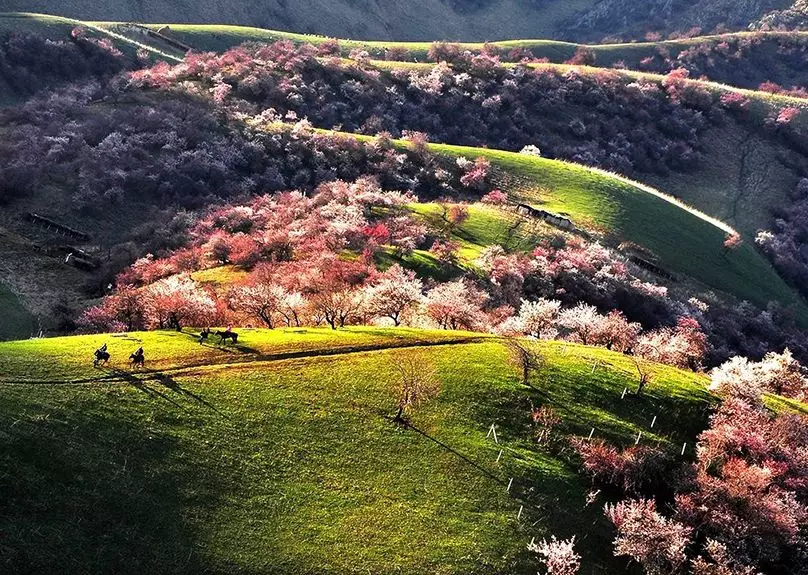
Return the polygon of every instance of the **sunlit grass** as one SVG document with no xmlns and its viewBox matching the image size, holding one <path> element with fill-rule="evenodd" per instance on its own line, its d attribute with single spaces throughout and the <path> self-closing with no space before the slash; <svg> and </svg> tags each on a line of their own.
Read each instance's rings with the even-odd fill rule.
<svg viewBox="0 0 808 575">
<path fill-rule="evenodd" d="M 641 431 L 645 442 L 676 453 L 703 428 L 711 402 L 703 377 L 662 366 L 654 367 L 655 378 L 642 398 L 621 394 L 637 385 L 631 359 L 608 351 L 557 342 L 537 343 L 547 362 L 527 387 L 521 385 L 502 345 L 495 340 L 436 347 L 413 347 L 337 355 L 215 366 L 186 371 L 179 368 L 199 358 L 199 345 L 185 335 L 135 334 L 169 371 L 136 373 L 112 382 L 78 385 L 0 384 L 0 436 L 6 456 L 0 458 L 0 483 L 11 502 L 0 517 L 5 543 L 31 566 L 45 572 L 67 562 L 89 571 L 142 572 L 228 571 L 234 568 L 284 573 L 536 573 L 536 562 L 524 549 L 532 537 L 577 535 L 588 543 L 580 548 L 586 570 L 620 571 L 623 563 L 611 557 L 611 531 L 598 506 L 584 507 L 588 483 L 567 454 L 536 443 L 530 421 L 531 406 L 551 405 L 564 420 L 558 433 L 600 437 L 631 446 Z M 358 341 L 431 341 L 468 335 L 407 330 L 352 330 L 245 331 L 245 343 L 268 350 L 346 348 Z M 388 419 L 395 409 L 396 360 L 410 355 L 442 382 L 439 397 L 412 412 L 413 430 L 397 426 Z M 29 353 L 49 361 L 98 344 L 103 338 L 78 337 L 0 345 L 3 374 L 17 379 L 32 375 Z M 47 377 L 83 375 L 83 366 L 62 364 L 63 372 L 47 371 Z M 485 435 L 492 423 L 497 427 L 498 445 Z M 110 341 L 113 349 L 135 343 Z M 220 356 L 204 355 L 204 361 L 219 362 Z"/>
</svg>

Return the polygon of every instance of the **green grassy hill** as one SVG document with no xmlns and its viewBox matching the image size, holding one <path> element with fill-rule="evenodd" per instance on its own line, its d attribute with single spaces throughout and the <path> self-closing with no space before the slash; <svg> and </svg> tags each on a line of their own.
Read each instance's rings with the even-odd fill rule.
<svg viewBox="0 0 808 575">
<path fill-rule="evenodd" d="M 63 40 L 68 38 L 72 30 L 77 27 L 84 27 L 91 37 L 107 38 L 113 42 L 118 49 L 129 55 L 134 55 L 138 49 L 146 50 L 156 59 L 162 59 L 172 62 L 181 61 L 180 54 L 154 46 L 148 39 L 131 38 L 117 32 L 114 27 L 97 25 L 92 22 L 43 14 L 13 13 L 0 13 L 0 32 L 10 31 L 27 32 L 40 35 L 50 39 Z"/>
<path fill-rule="evenodd" d="M 755 42 L 755 48 L 747 48 L 744 56 L 730 58 L 724 67 L 745 65 L 746 69 L 736 74 L 742 87 L 755 88 L 764 81 L 771 80 L 787 86 L 808 84 L 808 69 L 791 61 L 789 48 L 808 42 L 808 32 L 770 32 L 737 32 L 653 42 L 640 42 L 588 44 L 546 39 L 525 39 L 492 41 L 490 45 L 506 53 L 515 48 L 528 50 L 537 58 L 546 58 L 552 63 L 565 63 L 581 48 L 591 52 L 597 66 L 609 68 L 617 66 L 635 70 L 647 69 L 646 59 L 660 59 L 664 55 L 674 61 L 685 51 L 714 49 L 727 44 L 727 50 L 733 53 L 741 42 Z M 331 36 L 290 32 L 248 26 L 170 23 L 144 25 L 154 31 L 163 29 L 168 37 L 179 41 L 198 51 L 223 51 L 246 42 L 271 42 L 282 40 L 319 45 L 332 40 Z M 108 33 L 113 41 L 124 45 L 128 42 L 147 46 L 164 57 L 181 58 L 184 52 L 156 37 L 146 36 L 141 29 L 124 22 L 92 22 L 31 13 L 0 13 L 0 29 L 30 30 L 54 37 L 64 37 L 74 26 L 85 25 L 97 34 Z M 425 62 L 432 42 L 381 41 L 340 38 L 339 44 L 345 57 L 354 49 L 366 49 L 373 58 L 385 59 L 390 48 L 406 50 L 404 57 L 409 61 Z M 484 48 L 484 42 L 460 42 L 461 49 L 477 52 Z M 727 73 L 724 69 L 716 71 L 721 77 Z M 401 59 L 402 54 L 394 54 L 395 59 Z"/>
<path fill-rule="evenodd" d="M 664 0 L 648 0 L 643 3 L 632 3 L 615 0 L 544 0 L 540 2 L 521 2 L 513 0 L 416 0 L 404 3 L 387 0 L 284 0 L 238 0 L 230 2 L 215 0 L 161 2 L 153 0 L 96 3 L 89 0 L 6 0 L 4 9 L 56 14 L 87 20 L 101 20 L 238 24 L 364 39 L 375 38 L 410 40 L 441 39 L 464 40 L 492 40 L 521 37 L 540 37 L 595 41 L 607 36 L 641 37 L 649 30 L 669 31 L 690 29 L 696 26 L 708 31 L 720 24 L 734 30 L 742 30 L 773 10 L 789 7 L 795 0 L 762 0 L 743 4 L 733 0 L 683 0 L 674 4 Z"/>
<path fill-rule="evenodd" d="M 571 59 L 579 49 L 585 49 L 593 54 L 597 66 L 610 68 L 616 65 L 635 70 L 642 70 L 644 58 L 658 58 L 663 52 L 675 61 L 681 53 L 694 49 L 714 48 L 723 43 L 733 43 L 754 40 L 762 45 L 756 51 L 757 60 L 749 65 L 760 66 L 765 59 L 766 70 L 747 70 L 739 76 L 749 76 L 744 87 L 755 87 L 765 80 L 779 81 L 787 86 L 806 84 L 806 71 L 783 65 L 783 54 L 778 53 L 778 45 L 805 42 L 808 38 L 808 32 L 770 32 L 738 32 L 650 42 L 587 44 L 545 39 L 521 39 L 493 41 L 488 44 L 506 53 L 516 48 L 528 50 L 537 58 L 546 58 L 552 63 L 563 63 Z M 334 40 L 329 36 L 298 33 L 244 26 L 233 26 L 210 24 L 147 24 L 154 31 L 168 25 L 168 35 L 185 43 L 196 50 L 221 52 L 246 42 L 272 42 L 282 40 L 319 45 Z M 345 57 L 354 49 L 366 50 L 373 58 L 384 59 L 390 49 L 406 50 L 406 60 L 425 62 L 432 42 L 378 41 L 339 38 L 339 45 Z M 109 22 L 96 22 L 97 27 L 130 36 L 131 32 L 123 23 Z M 479 53 L 486 46 L 483 42 L 458 43 L 461 49 Z M 749 61 L 742 58 L 736 61 L 736 67 Z M 394 57 L 399 60 L 402 56 L 395 52 Z"/>
<path fill-rule="evenodd" d="M 430 144 L 430 149 L 441 153 L 472 158 L 480 156 L 486 157 L 497 168 L 501 181 L 497 184 L 515 200 L 570 217 L 577 226 L 600 234 L 606 243 L 615 246 L 624 241 L 630 241 L 648 248 L 656 255 L 664 268 L 695 280 L 703 288 L 718 290 L 761 305 L 773 300 L 794 304 L 803 320 L 808 317 L 805 302 L 785 284 L 765 258 L 753 246 L 753 237 L 746 236 L 744 244 L 738 250 L 727 252 L 722 243 L 732 228 L 656 190 L 609 173 L 565 162 L 494 150 L 437 144 Z"/>
<path fill-rule="evenodd" d="M 536 443 L 530 416 L 531 406 L 551 405 L 563 420 L 559 434 L 590 434 L 630 446 L 642 431 L 642 441 L 679 453 L 683 442 L 692 445 L 712 403 L 703 377 L 660 366 L 645 397 L 620 399 L 624 388 L 637 385 L 632 360 L 609 351 L 555 342 L 537 344 L 548 361 L 527 388 L 521 385 L 497 339 L 462 333 L 353 328 L 346 330 L 242 330 L 239 347 L 199 346 L 191 334 L 165 332 L 73 337 L 0 344 L 0 484 L 0 526 L 4 570 L 48 572 L 297 573 L 536 573 L 537 565 L 525 550 L 532 537 L 576 535 L 586 573 L 620 573 L 625 565 L 611 556 L 611 533 L 598 504 L 584 506 L 588 485 L 567 451 Z M 441 381 L 440 396 L 411 413 L 411 428 L 389 420 L 395 405 L 395 363 L 411 357 Z M 105 340 L 114 358 L 109 367 L 91 368 L 89 354 Z M 149 363 L 144 371 L 132 372 L 124 357 L 143 344 Z M 485 435 L 492 423 L 496 423 L 499 445 Z"/>
</svg>

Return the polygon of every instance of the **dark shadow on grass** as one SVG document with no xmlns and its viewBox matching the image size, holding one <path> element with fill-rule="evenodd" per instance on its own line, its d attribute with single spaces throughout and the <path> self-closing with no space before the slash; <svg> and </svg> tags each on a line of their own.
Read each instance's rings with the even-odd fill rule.
<svg viewBox="0 0 808 575">
<path fill-rule="evenodd" d="M 465 455 L 437 439 L 431 436 L 408 421 L 396 421 L 392 418 L 389 419 L 407 428 L 412 430 L 433 442 L 475 468 L 491 480 L 503 486 L 507 486 L 507 482 L 494 474 L 491 471 L 480 465 Z"/>
<path fill-rule="evenodd" d="M 167 426 L 143 420 L 132 405 L 143 404 L 138 394 L 123 403 L 109 399 L 112 392 L 119 399 L 126 397 L 114 391 L 61 389 L 44 392 L 24 389 L 4 390 L 0 411 L 0 428 L 4 432 L 0 454 L 0 564 L 3 574 L 26 574 L 113 573 L 122 575 L 152 573 L 196 574 L 210 571 L 210 566 L 200 556 L 194 530 L 185 520 L 188 488 L 196 494 L 198 511 L 215 508 L 228 489 L 220 477 L 208 470 L 201 474 L 196 459 L 171 455 L 184 449 Z M 56 413 L 51 418 L 37 419 L 25 414 Z M 182 414 L 169 406 L 167 410 L 182 418 Z"/>
<path fill-rule="evenodd" d="M 188 390 L 181 387 L 174 378 L 164 373 L 158 373 L 154 375 L 154 380 L 172 391 L 181 395 L 189 398 L 197 402 L 213 411 L 219 415 L 226 418 L 226 416 L 214 406 L 200 396 Z"/>
<path fill-rule="evenodd" d="M 146 384 L 147 380 L 139 378 L 131 372 L 121 369 L 114 368 L 110 371 L 116 376 L 126 383 L 130 384 L 137 389 L 156 398 L 160 398 L 168 402 L 181 409 L 184 409 L 184 407 L 165 394 Z"/>
</svg>

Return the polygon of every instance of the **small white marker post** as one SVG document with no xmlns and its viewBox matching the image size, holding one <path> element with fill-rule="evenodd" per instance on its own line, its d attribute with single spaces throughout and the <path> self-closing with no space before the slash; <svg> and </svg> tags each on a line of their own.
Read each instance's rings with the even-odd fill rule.
<svg viewBox="0 0 808 575">
<path fill-rule="evenodd" d="M 512 477 L 509 481 L 508 485 L 506 489 L 507 492 L 509 492 L 512 485 L 513 479 Z"/>
<path fill-rule="evenodd" d="M 651 427 L 652 429 L 655 425 L 657 418 L 657 417 L 655 414 L 651 423 Z"/>
<path fill-rule="evenodd" d="M 589 437 L 588 435 L 588 440 L 591 440 L 593 436 L 595 428 L 593 427 L 590 432 Z"/>
<path fill-rule="evenodd" d="M 685 449 L 686 450 L 687 443 L 685 442 L 683 445 L 681 453 L 682 457 L 685 453 Z"/>
<path fill-rule="evenodd" d="M 498 438 L 496 433 L 495 424 L 492 423 L 491 427 L 490 427 L 487 436 L 486 434 L 486 439 L 487 439 L 493 434 L 494 441 L 498 444 Z"/>
<path fill-rule="evenodd" d="M 635 442 L 635 445 L 638 445 L 642 435 L 642 434 L 641 430 L 638 434 L 637 438 Z"/>
<path fill-rule="evenodd" d="M 624 399 L 627 392 L 627 387 L 625 387 L 623 392 L 621 396 L 621 400 Z"/>
<path fill-rule="evenodd" d="M 503 453 L 503 450 L 500 450 L 498 455 L 496 459 L 496 462 L 500 462 L 499 461 Z"/>
<path fill-rule="evenodd" d="M 520 505 L 520 509 L 517 516 L 517 520 L 519 520 L 520 519 L 523 512 L 523 506 Z"/>
</svg>

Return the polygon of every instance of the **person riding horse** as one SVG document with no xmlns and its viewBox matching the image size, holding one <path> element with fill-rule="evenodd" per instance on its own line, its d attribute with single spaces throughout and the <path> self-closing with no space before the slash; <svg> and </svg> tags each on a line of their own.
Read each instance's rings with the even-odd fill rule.
<svg viewBox="0 0 808 575">
<path fill-rule="evenodd" d="M 145 364 L 145 357 L 143 347 L 140 347 L 137 351 L 130 355 L 130 359 L 133 367 L 143 367 Z"/>
<path fill-rule="evenodd" d="M 105 343 L 94 352 L 94 358 L 93 365 L 97 367 L 101 363 L 106 364 L 109 360 L 111 356 L 107 351 L 107 344 Z"/>
<path fill-rule="evenodd" d="M 219 345 L 220 345 L 227 341 L 227 340 L 231 340 L 233 344 L 237 344 L 238 340 L 238 334 L 231 329 L 229 325 L 225 331 L 217 331 L 216 335 L 220 337 Z"/>
</svg>

